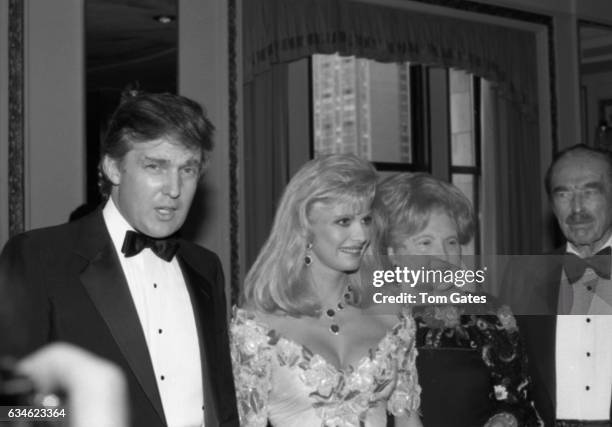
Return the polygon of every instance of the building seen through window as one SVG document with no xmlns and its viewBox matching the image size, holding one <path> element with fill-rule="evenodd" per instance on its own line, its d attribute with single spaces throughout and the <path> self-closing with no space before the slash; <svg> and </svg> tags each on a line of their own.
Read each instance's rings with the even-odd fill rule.
<svg viewBox="0 0 612 427">
<path fill-rule="evenodd" d="M 472 203 L 476 214 L 480 217 L 481 177 L 480 80 L 469 73 L 459 70 L 444 70 L 446 91 L 428 91 L 429 85 L 438 84 L 429 72 L 431 67 L 407 63 L 384 63 L 352 56 L 332 55 L 312 55 L 312 117 L 314 154 L 352 153 L 369 160 L 383 173 L 402 171 L 422 171 L 432 173 L 439 178 L 448 180 L 462 190 Z M 466 254 L 478 253 L 480 245 L 480 234 L 478 226 L 474 240 L 463 249 Z M 431 126 L 447 126 L 446 137 L 439 141 L 432 140 Z M 431 165 L 437 159 L 445 159 L 444 174 L 438 174 Z M 445 98 L 433 100 L 434 95 Z"/>
<path fill-rule="evenodd" d="M 319 154 L 336 153 L 353 153 L 374 162 L 389 162 L 412 163 L 412 151 L 409 64 L 383 64 L 371 60 L 335 55 L 314 55 L 312 59 L 313 74 L 312 87 L 313 105 L 314 151 Z"/>
</svg>

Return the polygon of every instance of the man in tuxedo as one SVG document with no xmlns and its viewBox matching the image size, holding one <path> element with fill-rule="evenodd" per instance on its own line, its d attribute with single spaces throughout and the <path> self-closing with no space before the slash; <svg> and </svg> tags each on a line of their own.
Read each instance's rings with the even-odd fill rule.
<svg viewBox="0 0 612 427">
<path fill-rule="evenodd" d="M 522 263 L 510 265 L 501 296 L 511 303 L 518 319 L 521 332 L 524 336 L 529 358 L 535 404 L 546 426 L 610 426 L 612 394 L 612 284 L 610 278 L 610 264 L 612 240 L 612 160 L 610 153 L 578 145 L 559 152 L 546 174 L 546 187 L 550 202 L 560 228 L 568 242 L 552 254 L 544 256 L 524 257 Z"/>
<path fill-rule="evenodd" d="M 0 258 L 0 353 L 20 357 L 52 341 L 69 342 L 117 364 L 124 372 L 130 392 L 131 425 L 140 427 L 237 426 L 238 422 L 229 351 L 223 273 L 218 257 L 212 252 L 180 238 L 177 234 L 185 220 L 212 147 L 213 127 L 198 104 L 186 98 L 170 94 L 145 94 L 131 93 L 121 103 L 111 118 L 107 134 L 102 144 L 101 189 L 109 197 L 100 209 L 81 219 L 64 225 L 31 231 L 12 238 L 5 247 Z"/>
</svg>

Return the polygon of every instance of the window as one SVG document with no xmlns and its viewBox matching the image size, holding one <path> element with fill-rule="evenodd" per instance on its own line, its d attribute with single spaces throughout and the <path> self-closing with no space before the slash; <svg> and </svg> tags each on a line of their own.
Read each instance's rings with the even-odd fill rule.
<svg viewBox="0 0 612 427">
<path fill-rule="evenodd" d="M 371 60 L 353 57 L 343 57 L 337 55 L 313 55 L 311 62 L 312 70 L 313 152 L 317 154 L 340 153 L 353 153 L 369 160 L 382 172 L 424 171 L 451 182 L 463 191 L 472 203 L 478 218 L 480 210 L 481 175 L 480 146 L 480 79 L 464 71 L 436 69 L 421 65 L 406 63 L 381 63 Z M 475 237 L 464 249 L 466 255 L 477 253 L 481 247 L 479 227 L 477 225 Z"/>
<path fill-rule="evenodd" d="M 379 166 L 392 163 L 397 170 L 415 169 L 413 147 L 410 86 L 409 82 L 410 64 L 382 64 L 374 61 L 352 57 L 341 57 L 337 55 L 313 55 L 312 60 L 312 84 L 314 153 L 354 153 L 372 161 Z M 327 132 L 326 124 L 331 124 L 336 131 L 332 133 Z M 334 73 L 323 72 L 328 69 L 333 69 Z"/>
<path fill-rule="evenodd" d="M 479 195 L 481 171 L 480 148 L 480 104 L 474 100 L 480 100 L 480 80 L 469 73 L 458 70 L 449 70 L 450 122 L 450 170 L 451 182 L 460 189 L 472 203 L 478 219 L 480 212 L 480 199 Z M 477 225 L 474 239 L 464 249 L 466 254 L 479 253 L 480 231 Z"/>
</svg>

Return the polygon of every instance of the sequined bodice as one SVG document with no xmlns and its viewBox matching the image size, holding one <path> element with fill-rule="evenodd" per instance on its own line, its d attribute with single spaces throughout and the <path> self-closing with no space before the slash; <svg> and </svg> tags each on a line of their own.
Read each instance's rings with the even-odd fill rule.
<svg viewBox="0 0 612 427">
<path fill-rule="evenodd" d="M 416 351 L 414 341 L 415 325 L 409 313 L 401 314 L 397 323 L 379 342 L 376 348 L 371 350 L 353 365 L 341 370 L 304 346 L 282 336 L 256 320 L 254 314 L 236 308 L 231 326 L 231 345 L 241 425 L 252 426 L 265 426 L 268 420 L 275 426 L 386 426 L 386 410 L 392 414 L 397 415 L 418 410 L 420 389 L 415 367 Z"/>
</svg>

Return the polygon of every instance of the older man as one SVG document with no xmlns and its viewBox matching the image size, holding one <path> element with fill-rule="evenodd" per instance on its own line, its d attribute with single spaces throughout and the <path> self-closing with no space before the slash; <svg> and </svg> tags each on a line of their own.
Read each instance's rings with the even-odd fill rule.
<svg viewBox="0 0 612 427">
<path fill-rule="evenodd" d="M 513 302 L 513 306 L 519 317 L 529 356 L 536 406 L 547 426 L 610 425 L 612 394 L 612 315 L 612 286 L 610 266 L 612 239 L 612 159 L 609 153 L 578 145 L 559 153 L 547 172 L 546 185 L 553 211 L 567 243 L 552 255 L 529 258 L 526 268 L 510 267 L 503 291 L 506 299 Z"/>
<path fill-rule="evenodd" d="M 50 341 L 65 341 L 75 344 L 117 364 L 124 372 L 129 387 L 132 425 L 145 427 L 238 426 L 227 334 L 223 273 L 218 257 L 212 252 L 181 239 L 176 234 L 184 223 L 211 149 L 213 127 L 198 104 L 184 97 L 168 94 L 130 94 L 115 111 L 102 147 L 102 188 L 109 198 L 101 209 L 80 220 L 60 226 L 32 231 L 15 237 L 8 242 L 0 259 L 0 354 L 24 355 Z"/>
</svg>

